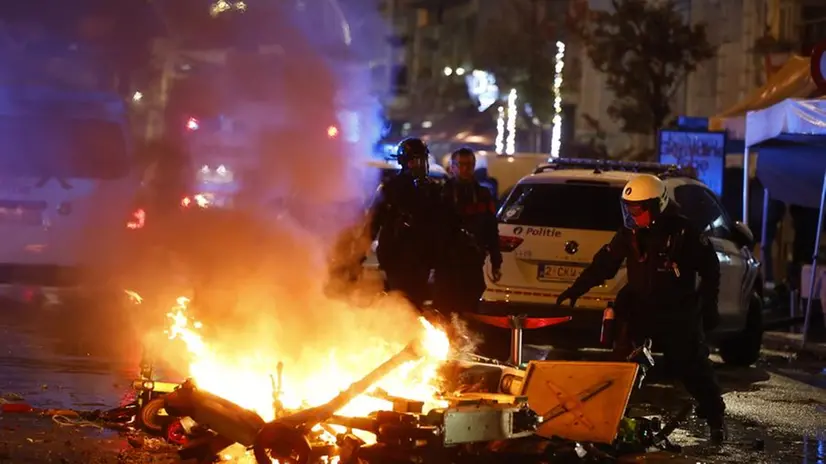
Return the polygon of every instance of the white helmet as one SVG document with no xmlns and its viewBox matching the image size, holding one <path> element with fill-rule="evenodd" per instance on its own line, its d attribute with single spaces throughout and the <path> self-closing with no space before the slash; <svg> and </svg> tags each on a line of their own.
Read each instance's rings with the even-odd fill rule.
<svg viewBox="0 0 826 464">
<path fill-rule="evenodd" d="M 663 181 L 655 176 L 647 174 L 640 174 L 633 177 L 624 187 L 621 198 L 621 203 L 625 226 L 630 229 L 644 228 L 649 226 L 667 207 L 669 200 L 667 189 Z"/>
</svg>

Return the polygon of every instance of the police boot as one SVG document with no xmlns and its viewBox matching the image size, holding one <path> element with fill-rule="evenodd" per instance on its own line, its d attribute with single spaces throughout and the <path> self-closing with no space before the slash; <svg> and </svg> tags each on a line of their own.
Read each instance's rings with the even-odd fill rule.
<svg viewBox="0 0 826 464">
<path fill-rule="evenodd" d="M 728 432 L 723 415 L 718 417 L 707 419 L 710 432 L 710 443 L 715 446 L 718 446 L 724 443 L 728 438 Z"/>
</svg>

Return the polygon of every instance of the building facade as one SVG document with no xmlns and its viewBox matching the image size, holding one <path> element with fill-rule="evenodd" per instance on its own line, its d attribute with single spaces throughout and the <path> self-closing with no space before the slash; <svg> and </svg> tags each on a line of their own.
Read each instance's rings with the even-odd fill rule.
<svg viewBox="0 0 826 464">
<path fill-rule="evenodd" d="M 710 117 L 728 109 L 742 100 L 751 92 L 765 84 L 769 75 L 780 67 L 791 54 L 808 55 L 815 43 L 826 39 L 826 3 L 819 0 L 677 0 L 681 10 L 685 12 L 688 21 L 706 23 L 710 42 L 717 47 L 717 55 L 700 66 L 698 70 L 689 76 L 682 91 L 678 92 L 672 105 L 674 116 L 683 115 Z M 608 118 L 606 111 L 614 96 L 605 88 L 605 78 L 590 66 L 583 50 L 579 50 L 583 66 L 580 78 L 580 87 L 589 91 L 565 95 L 575 104 L 579 115 L 587 114 L 595 117 L 605 131 L 609 153 L 640 145 L 652 139 L 648 137 L 641 138 L 622 133 L 616 123 Z M 595 135 L 588 126 L 577 124 L 577 139 L 586 139 Z M 610 0 L 588 0 L 590 9 L 610 8 Z"/>
<path fill-rule="evenodd" d="M 469 103 L 464 82 L 466 74 L 474 69 L 473 48 L 487 21 L 502 14 L 501 0 L 377 0 L 378 8 L 388 25 L 384 56 L 371 62 L 374 78 L 384 98 L 384 106 L 389 118 L 413 121 L 435 120 L 462 102 Z M 710 42 L 717 47 L 719 53 L 687 78 L 684 88 L 676 94 L 671 106 L 675 115 L 712 116 L 730 107 L 764 84 L 769 74 L 780 66 L 791 53 L 806 54 L 816 42 L 826 38 L 826 3 L 820 0 L 674 0 L 689 22 L 706 22 Z M 607 110 L 614 98 L 605 85 L 605 77 L 591 66 L 584 49 L 565 24 L 573 8 L 584 3 L 591 10 L 610 9 L 611 0 L 521 0 L 536 7 L 540 16 L 550 18 L 557 37 L 566 44 L 563 92 L 564 130 L 573 132 L 570 137 L 582 143 L 601 136 L 610 154 L 651 144 L 651 136 L 635 136 L 623 133 L 618 124 L 608 117 Z M 599 131 L 585 121 L 586 117 L 598 123 Z"/>
<path fill-rule="evenodd" d="M 558 38 L 564 37 L 568 0 L 514 0 L 508 3 L 497 0 L 382 0 L 382 10 L 394 33 L 387 55 L 393 69 L 387 71 L 392 78 L 393 87 L 386 106 L 389 118 L 407 121 L 408 127 L 440 120 L 439 127 L 449 126 L 459 118 L 469 127 L 483 126 L 482 118 L 488 117 L 492 131 L 496 114 L 473 115 L 478 109 L 469 94 L 467 79 L 475 71 L 491 71 L 487 69 L 479 69 L 479 48 L 496 28 L 490 25 L 510 27 L 536 27 L 537 32 L 546 36 L 545 45 L 550 44 L 549 53 L 553 54 L 552 46 Z M 550 126 L 542 128 L 549 141 L 539 134 L 528 135 L 520 128 L 520 135 L 525 135 L 527 146 L 547 145 L 550 141 Z M 513 44 L 515 54 L 520 54 L 511 69 L 524 65 L 531 53 L 525 46 Z M 566 60 L 565 75 L 578 70 L 576 55 L 571 62 Z M 549 82 L 547 98 L 553 103 L 554 91 Z M 504 106 L 508 106 L 504 100 L 510 89 L 499 89 Z M 531 126 L 530 118 L 522 114 L 522 126 Z M 519 113 L 523 112 L 523 106 L 519 105 Z M 492 107 L 494 114 L 498 105 Z"/>
</svg>

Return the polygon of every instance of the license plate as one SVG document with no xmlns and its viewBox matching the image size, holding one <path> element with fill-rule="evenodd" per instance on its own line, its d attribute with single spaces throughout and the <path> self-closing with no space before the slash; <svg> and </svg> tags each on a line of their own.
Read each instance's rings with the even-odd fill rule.
<svg viewBox="0 0 826 464">
<path fill-rule="evenodd" d="M 42 218 L 43 206 L 38 203 L 34 203 L 22 202 L 14 204 L 10 202 L 0 201 L 0 224 L 5 225 L 24 225 L 37 226 L 42 225 Z"/>
<path fill-rule="evenodd" d="M 551 264 L 539 264 L 538 269 L 537 280 L 542 281 L 561 281 L 565 282 L 574 280 L 581 274 L 584 269 L 584 267 Z"/>
</svg>

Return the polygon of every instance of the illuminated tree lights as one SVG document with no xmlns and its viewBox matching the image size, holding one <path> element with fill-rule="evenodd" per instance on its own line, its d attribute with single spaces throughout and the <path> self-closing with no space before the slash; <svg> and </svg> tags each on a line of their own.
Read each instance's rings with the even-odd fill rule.
<svg viewBox="0 0 826 464">
<path fill-rule="evenodd" d="M 504 108 L 501 106 L 498 107 L 497 130 L 497 134 L 495 142 L 495 152 L 501 154 L 504 150 L 505 123 Z"/>
<path fill-rule="evenodd" d="M 515 153 L 516 133 L 516 125 L 518 114 L 517 101 L 518 95 L 516 89 L 511 89 L 508 95 L 507 102 L 507 110 L 501 106 L 498 107 L 497 128 L 497 135 L 495 141 L 495 151 L 499 154 L 506 154 L 511 155 Z"/>
<path fill-rule="evenodd" d="M 508 96 L 507 109 L 507 129 L 508 133 L 507 137 L 505 150 L 506 154 L 511 155 L 515 153 L 515 143 L 516 123 L 518 112 L 516 103 L 517 99 L 517 90 L 512 88 Z"/>
<path fill-rule="evenodd" d="M 551 146 L 551 158 L 557 158 L 560 156 L 561 144 L 561 133 L 563 121 L 562 112 L 562 94 L 563 76 L 565 52 L 565 44 L 559 40 L 556 44 L 557 50 L 555 57 L 555 67 L 553 87 L 554 97 L 554 102 L 553 106 L 554 110 Z"/>
</svg>

